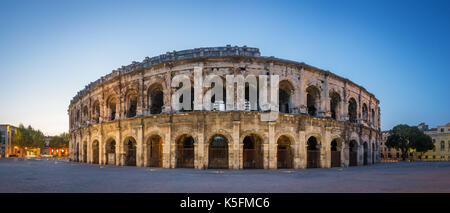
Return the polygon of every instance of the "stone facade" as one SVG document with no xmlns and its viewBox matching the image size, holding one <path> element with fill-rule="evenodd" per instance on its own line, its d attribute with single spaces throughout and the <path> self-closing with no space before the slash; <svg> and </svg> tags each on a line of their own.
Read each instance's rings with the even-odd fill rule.
<svg viewBox="0 0 450 213">
<path fill-rule="evenodd" d="M 201 48 L 176 52 L 171 52 L 120 68 L 92 83 L 74 97 L 68 109 L 70 132 L 69 156 L 71 160 L 92 163 L 121 165 L 154 166 L 166 168 L 189 167 L 200 169 L 222 167 L 232 169 L 255 168 L 273 169 L 280 168 L 297 168 L 342 166 L 372 164 L 380 161 L 380 113 L 379 102 L 375 96 L 353 82 L 326 71 L 302 63 L 275 58 L 261 56 L 257 48 L 225 46 L 227 47 Z M 243 110 L 223 111 L 172 111 L 171 98 L 176 89 L 171 87 L 172 77 L 178 74 L 189 74 L 193 80 L 193 70 L 200 67 L 203 75 L 215 74 L 225 78 L 225 75 L 279 75 L 280 113 L 276 121 L 262 121 L 259 116 L 268 112 Z"/>
<path fill-rule="evenodd" d="M 437 126 L 437 128 L 428 129 L 428 128 L 424 129 L 424 133 L 430 136 L 431 137 L 434 144 L 434 149 L 428 151 L 424 153 L 416 153 L 415 158 L 416 160 L 433 161 L 450 161 L 450 123 L 446 123 L 448 124 L 441 126 Z"/>
<path fill-rule="evenodd" d="M 15 135 L 15 133 L 16 127 L 7 124 L 3 124 L 1 125 L 0 126 L 0 158 L 8 157 L 11 155 L 15 154 L 15 151 L 13 145 L 13 139 Z"/>
</svg>

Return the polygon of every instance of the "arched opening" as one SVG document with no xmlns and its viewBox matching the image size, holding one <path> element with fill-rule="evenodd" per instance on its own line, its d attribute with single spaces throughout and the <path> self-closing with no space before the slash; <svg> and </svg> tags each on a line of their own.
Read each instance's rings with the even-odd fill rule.
<svg viewBox="0 0 450 213">
<path fill-rule="evenodd" d="M 362 108 L 363 118 L 364 121 L 368 121 L 368 109 L 366 104 L 364 103 Z"/>
<path fill-rule="evenodd" d="M 79 162 L 79 155 L 80 155 L 79 151 L 80 147 L 79 149 L 79 143 L 76 144 L 75 160 L 77 162 Z"/>
<path fill-rule="evenodd" d="M 148 166 L 151 167 L 162 167 L 162 139 L 161 137 L 157 135 L 154 135 L 150 137 L 147 142 L 147 156 Z"/>
<path fill-rule="evenodd" d="M 80 111 L 79 108 L 76 112 L 76 120 L 79 124 L 81 118 L 80 117 Z"/>
<path fill-rule="evenodd" d="M 364 142 L 363 146 L 364 150 L 363 155 L 363 163 L 364 165 L 368 165 L 368 159 L 369 161 L 368 156 L 368 143 L 366 142 Z"/>
<path fill-rule="evenodd" d="M 194 140 L 192 136 L 186 134 L 179 136 L 176 142 L 177 146 L 176 155 L 176 167 L 179 168 L 194 168 Z"/>
<path fill-rule="evenodd" d="M 125 164 L 128 166 L 136 166 L 136 144 L 137 144 L 134 138 L 132 137 L 130 137 L 126 139 L 124 144 L 125 152 Z"/>
<path fill-rule="evenodd" d="M 340 112 L 339 107 L 341 99 L 339 94 L 335 92 L 332 92 L 330 95 L 330 107 L 331 117 L 336 120 L 337 119 L 339 119 Z"/>
<path fill-rule="evenodd" d="M 154 84 L 149 88 L 148 93 L 149 106 L 150 114 L 159 114 L 162 112 L 162 108 L 164 104 L 164 98 L 163 89 L 161 85 L 159 84 Z"/>
<path fill-rule="evenodd" d="M 293 151 L 291 147 L 291 141 L 288 137 L 283 135 L 278 138 L 277 143 L 277 168 L 293 168 Z"/>
<path fill-rule="evenodd" d="M 248 82 L 245 82 L 245 89 L 244 100 L 245 98 L 244 109 L 247 111 L 257 111 L 260 109 L 259 106 L 259 100 L 258 85 L 255 85 Z M 250 99 L 252 94 L 251 91 L 255 91 L 256 93 L 256 110 L 252 110 L 253 106 Z"/>
<path fill-rule="evenodd" d="M 93 119 L 95 123 L 99 123 L 100 119 L 100 104 L 98 100 L 96 100 L 93 105 Z"/>
<path fill-rule="evenodd" d="M 117 100 L 114 98 L 110 98 L 110 100 L 108 102 L 107 107 L 108 105 L 109 116 L 109 120 L 111 121 L 115 120 L 116 116 L 117 104 Z"/>
<path fill-rule="evenodd" d="M 372 153 L 371 151 L 372 155 L 371 153 L 372 164 L 376 163 L 375 162 L 375 146 L 373 142 L 372 144 L 372 151 L 371 149 Z"/>
<path fill-rule="evenodd" d="M 314 86 L 309 86 L 306 91 L 307 93 L 307 106 L 308 114 L 312 116 L 316 116 L 319 108 L 320 98 L 320 93 L 318 89 Z"/>
<path fill-rule="evenodd" d="M 262 169 L 263 167 L 263 154 L 262 145 L 263 143 L 262 138 L 255 134 L 251 134 L 247 136 L 246 136 L 243 141 L 243 168 L 246 169 Z"/>
<path fill-rule="evenodd" d="M 99 164 L 99 143 L 96 139 L 94 142 L 93 140 L 92 147 L 92 163 L 95 164 Z"/>
<path fill-rule="evenodd" d="M 371 121 L 373 125 L 375 122 L 375 112 L 372 108 L 371 111 Z"/>
<path fill-rule="evenodd" d="M 229 165 L 228 164 L 228 140 L 222 135 L 216 135 L 211 138 L 211 139 L 209 143 L 208 158 L 208 167 L 211 169 L 228 169 Z"/>
<path fill-rule="evenodd" d="M 286 80 L 279 82 L 279 112 L 284 113 L 290 113 L 292 108 L 292 98 L 291 94 L 293 94 L 293 86 Z"/>
<path fill-rule="evenodd" d="M 106 160 L 106 164 L 111 165 L 115 165 L 116 157 L 116 144 L 115 140 L 111 139 L 106 143 L 106 150 L 105 154 L 106 154 L 105 158 Z"/>
<path fill-rule="evenodd" d="M 127 97 L 126 101 L 127 111 L 127 117 L 129 118 L 134 117 L 136 116 L 137 106 L 137 97 L 136 93 L 132 92 L 125 97 Z"/>
<path fill-rule="evenodd" d="M 82 109 L 83 115 L 83 123 L 87 123 L 85 122 L 88 121 L 88 108 L 85 104 Z"/>
<path fill-rule="evenodd" d="M 320 166 L 320 147 L 316 137 L 312 136 L 308 139 L 307 144 L 307 168 L 319 168 Z"/>
<path fill-rule="evenodd" d="M 211 104 L 212 102 L 211 110 L 214 111 L 225 111 L 226 109 L 226 87 L 223 87 L 222 92 L 222 100 L 216 99 L 216 94 L 213 94 L 211 97 Z M 211 87 L 212 88 L 216 85 L 214 84 L 216 83 L 212 82 Z"/>
<path fill-rule="evenodd" d="M 354 98 L 350 98 L 348 107 L 348 111 L 349 121 L 353 123 L 356 123 L 357 121 L 357 106 L 356 102 Z"/>
<path fill-rule="evenodd" d="M 86 140 L 83 144 L 83 162 L 87 162 L 87 143 Z"/>
<path fill-rule="evenodd" d="M 358 153 L 357 148 L 358 150 L 358 145 L 356 141 L 355 140 L 351 140 L 349 144 L 349 166 L 357 166 L 357 157 Z"/>
<path fill-rule="evenodd" d="M 341 143 L 336 139 L 334 139 L 331 143 L 331 167 L 340 167 L 341 165 Z"/>
</svg>

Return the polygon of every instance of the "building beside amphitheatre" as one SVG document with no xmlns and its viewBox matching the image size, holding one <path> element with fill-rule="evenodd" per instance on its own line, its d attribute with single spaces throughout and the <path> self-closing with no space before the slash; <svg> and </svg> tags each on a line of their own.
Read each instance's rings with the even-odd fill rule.
<svg viewBox="0 0 450 213">
<path fill-rule="evenodd" d="M 289 168 L 322 168 L 356 166 L 376 163 L 380 161 L 380 115 L 379 100 L 364 88 L 347 79 L 303 63 L 260 55 L 259 48 L 228 46 L 223 47 L 203 48 L 170 52 L 122 67 L 88 85 L 73 98 L 68 109 L 70 130 L 70 160 L 95 164 L 148 167 L 205 169 L 212 168 L 238 169 L 257 168 L 266 169 Z M 194 82 L 194 69 L 200 69 L 202 75 L 215 74 L 225 79 L 225 75 L 279 75 L 279 114 L 275 120 L 264 121 L 261 116 L 269 112 L 260 110 L 260 105 L 255 111 L 247 107 L 243 110 L 232 110 L 220 108 L 211 111 L 201 110 L 174 110 L 171 104 L 172 95 L 178 89 L 170 86 L 174 75 L 187 74 Z M 248 85 L 245 89 L 245 100 L 249 95 Z"/>
</svg>

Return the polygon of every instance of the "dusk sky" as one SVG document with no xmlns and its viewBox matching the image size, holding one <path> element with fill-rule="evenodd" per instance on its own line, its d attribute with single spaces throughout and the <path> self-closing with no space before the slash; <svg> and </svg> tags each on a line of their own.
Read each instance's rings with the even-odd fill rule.
<svg viewBox="0 0 450 213">
<path fill-rule="evenodd" d="M 69 124 L 67 111 L 70 101 L 84 86 L 119 67 L 170 51 L 212 46 L 239 45 L 259 48 L 263 56 L 272 56 L 306 63 L 349 79 L 365 88 L 380 100 L 382 130 L 387 130 L 400 123 L 415 125 L 423 121 L 433 127 L 450 122 L 450 1 L 241 1 L 44 1 L 0 0 L 0 124 L 29 125 L 42 130 L 45 134 L 54 135 L 68 130 Z"/>
</svg>

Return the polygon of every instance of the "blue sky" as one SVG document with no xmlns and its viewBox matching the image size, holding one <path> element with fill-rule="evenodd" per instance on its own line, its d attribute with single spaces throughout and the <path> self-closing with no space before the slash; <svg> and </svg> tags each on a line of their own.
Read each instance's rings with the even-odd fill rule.
<svg viewBox="0 0 450 213">
<path fill-rule="evenodd" d="M 335 73 L 363 86 L 380 100 L 382 131 L 401 123 L 415 125 L 422 121 L 432 126 L 450 123 L 450 1 L 245 1 L 41 1 L 0 0 L 0 123 L 9 123 L 15 125 L 22 123 L 41 129 L 44 133 L 53 135 L 68 130 L 67 108 L 72 97 L 87 84 L 121 66 L 169 51 L 211 46 L 244 45 L 260 48 L 262 55 L 271 56 L 303 62 Z"/>
</svg>

